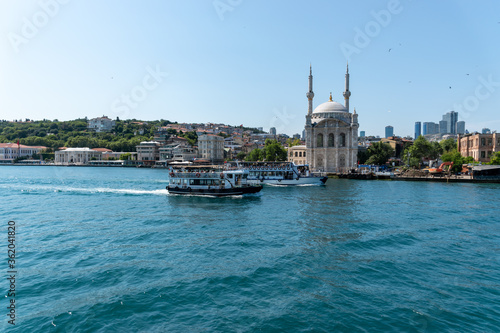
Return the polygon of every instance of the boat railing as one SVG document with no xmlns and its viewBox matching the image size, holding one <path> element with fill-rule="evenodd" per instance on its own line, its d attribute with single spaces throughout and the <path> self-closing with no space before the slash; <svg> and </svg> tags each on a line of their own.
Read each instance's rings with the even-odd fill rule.
<svg viewBox="0 0 500 333">
<path fill-rule="evenodd" d="M 189 172 L 185 172 L 179 173 L 175 172 L 171 172 L 170 175 L 171 178 L 192 179 L 197 179 L 195 178 L 202 179 L 216 179 L 221 178 L 220 173 L 209 173 Z"/>
</svg>

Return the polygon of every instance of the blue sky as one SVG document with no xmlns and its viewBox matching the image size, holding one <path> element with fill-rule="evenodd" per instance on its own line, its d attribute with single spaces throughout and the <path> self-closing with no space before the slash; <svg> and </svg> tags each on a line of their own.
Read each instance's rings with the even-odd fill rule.
<svg viewBox="0 0 500 333">
<path fill-rule="evenodd" d="M 351 76 L 351 110 L 354 106 L 359 116 L 360 129 L 368 135 L 384 135 L 384 127 L 392 124 L 396 135 L 413 136 L 414 121 L 439 121 L 445 112 L 456 110 L 470 132 L 484 128 L 500 130 L 500 3 L 496 1 L 422 1 L 410 0 L 368 1 L 202 0 L 194 1 L 68 0 L 16 1 L 0 0 L 0 119 L 43 118 L 65 120 L 106 115 L 113 118 L 160 119 L 182 122 L 212 122 L 261 127 L 267 130 L 272 126 L 289 135 L 302 132 L 306 115 L 309 66 L 312 62 L 314 81 L 314 108 L 327 100 L 331 91 L 334 100 L 343 103 L 344 77 L 347 59 Z"/>
</svg>

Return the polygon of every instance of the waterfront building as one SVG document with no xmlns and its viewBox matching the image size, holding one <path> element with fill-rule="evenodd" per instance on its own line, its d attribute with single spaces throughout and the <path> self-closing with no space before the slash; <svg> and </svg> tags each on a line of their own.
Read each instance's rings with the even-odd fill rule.
<svg viewBox="0 0 500 333">
<path fill-rule="evenodd" d="M 393 126 L 389 126 L 391 125 L 385 127 L 385 138 L 393 137 L 394 135 L 394 131 Z"/>
<path fill-rule="evenodd" d="M 275 127 L 271 127 L 269 131 L 269 134 L 274 135 L 276 135 L 277 134 L 276 129 Z"/>
<path fill-rule="evenodd" d="M 215 164 L 220 163 L 224 161 L 224 138 L 216 135 L 210 134 L 206 134 L 198 136 L 198 152 L 199 156 L 203 159 L 209 160 L 211 163 Z"/>
<path fill-rule="evenodd" d="M 296 145 L 298 146 L 289 147 L 287 152 L 289 162 L 293 162 L 296 165 L 300 165 L 307 164 L 306 158 L 306 154 L 307 148 L 305 145 Z"/>
<path fill-rule="evenodd" d="M 306 134 L 306 161 L 313 171 L 336 172 L 342 172 L 355 167 L 357 163 L 358 135 L 358 116 L 355 109 L 350 114 L 349 105 L 349 100 L 351 93 L 349 90 L 349 77 L 348 66 L 345 75 L 345 90 L 343 93 L 345 105 L 332 100 L 331 93 L 328 101 L 319 105 L 313 110 L 313 101 L 314 95 L 312 86 L 313 82 L 312 69 L 310 66 L 309 85 L 309 90 L 306 94 L 308 101 L 308 109 L 305 128 Z"/>
<path fill-rule="evenodd" d="M 475 133 L 471 134 L 459 135 L 457 141 L 457 149 L 461 155 L 465 157 L 472 156 L 476 162 L 489 162 L 492 155 L 500 150 L 500 133 L 485 134 Z"/>
<path fill-rule="evenodd" d="M 421 122 L 415 122 L 415 134 L 414 139 L 416 140 L 421 134 Z"/>
<path fill-rule="evenodd" d="M 112 130 L 112 129 L 115 125 L 115 121 L 111 119 L 106 116 L 102 116 L 104 117 L 99 117 L 88 120 L 88 128 L 95 131 L 96 132 L 108 132 Z"/>
<path fill-rule="evenodd" d="M 146 165 L 154 165 L 155 161 L 159 161 L 159 153 L 160 143 L 155 141 L 144 141 L 136 146 L 137 155 L 137 159 L 139 163 Z"/>
<path fill-rule="evenodd" d="M 30 146 L 14 143 L 0 143 L 0 163 L 9 163 L 18 158 L 26 157 L 31 159 L 34 154 L 39 154 L 43 150 L 48 148 L 44 146 Z"/>
<path fill-rule="evenodd" d="M 87 147 L 81 148 L 66 148 L 55 152 L 55 156 L 54 163 L 57 165 L 68 165 L 72 164 L 77 165 L 86 165 L 92 160 L 102 160 L 102 152 L 91 149 Z"/>
</svg>

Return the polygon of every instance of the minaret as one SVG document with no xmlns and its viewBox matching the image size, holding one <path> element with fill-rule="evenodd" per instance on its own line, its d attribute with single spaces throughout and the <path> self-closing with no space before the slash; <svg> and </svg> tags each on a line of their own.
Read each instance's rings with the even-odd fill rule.
<svg viewBox="0 0 500 333">
<path fill-rule="evenodd" d="M 351 96 L 351 92 L 349 90 L 349 77 L 348 66 L 348 62 L 347 64 L 347 68 L 345 78 L 345 91 L 343 94 L 345 101 L 345 106 L 348 112 L 349 112 L 349 97 Z"/>
<path fill-rule="evenodd" d="M 309 85 L 309 90 L 306 94 L 306 95 L 308 99 L 308 116 L 312 115 L 313 109 L 313 100 L 314 94 L 312 85 L 313 85 L 312 66 L 311 64 L 310 66 Z"/>
</svg>

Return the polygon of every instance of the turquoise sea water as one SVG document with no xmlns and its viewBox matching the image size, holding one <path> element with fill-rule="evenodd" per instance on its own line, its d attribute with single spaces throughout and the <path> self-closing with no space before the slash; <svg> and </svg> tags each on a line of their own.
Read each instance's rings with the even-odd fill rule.
<svg viewBox="0 0 500 333">
<path fill-rule="evenodd" d="M 379 181 L 329 180 L 326 187 L 267 187 L 258 195 L 249 197 L 219 198 L 171 196 L 165 191 L 167 171 L 151 169 L 5 166 L 0 168 L 0 245 L 4 259 L 0 266 L 1 276 L 7 276 L 7 222 L 16 221 L 16 326 L 7 324 L 8 298 L 0 302 L 0 330 L 19 332 L 498 332 L 500 328 L 500 184 L 459 184 Z M 2 290 L 7 295 L 8 281 L 1 279 Z"/>
</svg>

